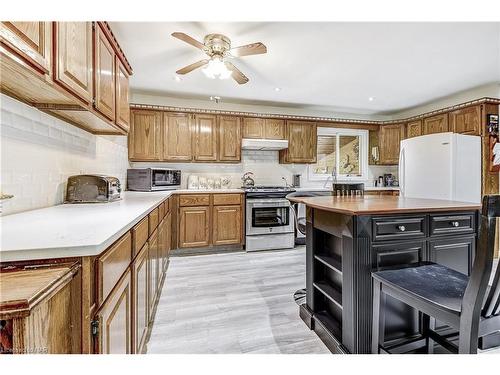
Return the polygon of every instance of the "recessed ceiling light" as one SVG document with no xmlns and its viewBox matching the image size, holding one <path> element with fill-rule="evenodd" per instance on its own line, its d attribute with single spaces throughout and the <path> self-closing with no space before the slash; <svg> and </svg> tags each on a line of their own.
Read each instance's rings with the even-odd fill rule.
<svg viewBox="0 0 500 375">
<path fill-rule="evenodd" d="M 174 78 L 174 79 L 176 82 L 180 82 L 182 79 L 179 75 L 175 75 Z"/>
<path fill-rule="evenodd" d="M 281 89 L 280 87 L 276 87 L 275 86 L 274 91 L 278 92 L 282 90 Z"/>
<path fill-rule="evenodd" d="M 375 99 L 375 97 L 369 97 L 368 100 L 370 101 L 374 101 Z"/>
</svg>

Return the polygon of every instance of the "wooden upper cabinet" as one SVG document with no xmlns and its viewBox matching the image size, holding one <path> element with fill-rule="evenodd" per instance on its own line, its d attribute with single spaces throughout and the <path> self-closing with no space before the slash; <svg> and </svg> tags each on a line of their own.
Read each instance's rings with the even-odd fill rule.
<svg viewBox="0 0 500 375">
<path fill-rule="evenodd" d="M 115 58 L 115 71 L 116 75 L 115 80 L 115 96 L 116 102 L 115 106 L 116 110 L 115 120 L 116 124 L 120 126 L 124 130 L 128 131 L 130 126 L 130 118 L 129 95 L 129 76 L 127 71 L 117 55 Z"/>
<path fill-rule="evenodd" d="M 423 134 L 427 135 L 428 134 L 447 132 L 449 131 L 448 122 L 448 114 L 445 113 L 423 119 Z"/>
<path fill-rule="evenodd" d="M 130 270 L 128 270 L 114 288 L 112 293 L 96 314 L 94 319 L 98 321 L 99 325 L 97 343 L 97 353 L 102 354 L 127 354 L 131 353 L 132 345 L 132 308 L 131 277 Z"/>
<path fill-rule="evenodd" d="M 316 132 L 317 126 L 315 122 L 301 121 L 297 121 L 287 121 L 286 126 L 286 133 L 288 141 L 288 149 L 280 151 L 280 162 L 285 163 L 316 163 L 317 131 Z"/>
<path fill-rule="evenodd" d="M 412 121 L 407 123 L 407 130 L 406 132 L 407 138 L 417 137 L 422 135 L 422 120 L 415 120 L 417 121 Z"/>
<path fill-rule="evenodd" d="M 405 131 L 404 124 L 395 124 L 393 125 L 384 125 L 380 126 L 379 135 L 380 163 L 381 164 L 397 165 L 399 162 L 400 142 L 405 138 Z"/>
<path fill-rule="evenodd" d="M 229 116 L 218 116 L 219 128 L 219 161 L 225 161 L 232 162 L 241 160 L 241 123 L 239 117 Z"/>
<path fill-rule="evenodd" d="M 189 114 L 185 113 L 173 113 L 165 112 L 163 115 L 163 159 L 167 161 L 191 161 L 193 158 L 191 119 Z"/>
<path fill-rule="evenodd" d="M 194 148 L 194 161 L 217 161 L 217 156 L 218 152 L 217 147 L 217 119 L 215 115 L 196 114 L 194 117 L 194 136 L 193 140 Z"/>
<path fill-rule="evenodd" d="M 19 55 L 28 63 L 42 73 L 47 74 L 51 74 L 51 60 L 52 38 L 52 22 L 1 22 L 0 32 L 1 40 Z"/>
<path fill-rule="evenodd" d="M 253 138 L 257 139 L 264 138 L 265 132 L 265 124 L 264 119 L 260 118 L 255 118 L 245 117 L 243 120 L 243 138 Z"/>
<path fill-rule="evenodd" d="M 265 131 L 264 138 L 269 139 L 281 139 L 279 140 L 285 139 L 285 121 L 280 119 L 265 119 L 265 124 L 264 129 Z"/>
<path fill-rule="evenodd" d="M 115 53 L 111 44 L 102 30 L 100 25 L 95 25 L 95 40 L 94 67 L 95 85 L 94 106 L 99 112 L 111 120 L 115 120 L 115 78 L 116 74 L 115 70 L 116 66 L 115 61 Z"/>
<path fill-rule="evenodd" d="M 212 216 L 213 228 L 213 245 L 228 245 L 241 243 L 242 218 L 240 205 L 229 205 L 227 206 L 213 206 L 212 210 L 213 214 Z"/>
<path fill-rule="evenodd" d="M 161 160 L 162 153 L 161 144 L 161 129 L 162 113 L 158 111 L 142 110 L 135 110 L 131 112 L 131 126 L 129 136 L 129 159 L 138 161 L 149 160 Z"/>
<path fill-rule="evenodd" d="M 481 107 L 478 105 L 457 110 L 449 113 L 449 128 L 452 132 L 471 135 L 480 135 L 481 129 Z"/>
<path fill-rule="evenodd" d="M 92 22 L 56 22 L 54 28 L 55 32 L 54 39 L 55 60 L 54 67 L 54 79 L 65 88 L 85 102 L 90 104 L 93 94 L 92 59 Z"/>
</svg>

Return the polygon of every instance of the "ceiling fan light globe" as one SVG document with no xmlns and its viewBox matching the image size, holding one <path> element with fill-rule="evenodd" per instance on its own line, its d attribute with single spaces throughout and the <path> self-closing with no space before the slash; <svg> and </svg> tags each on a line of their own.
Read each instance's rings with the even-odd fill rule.
<svg viewBox="0 0 500 375">
<path fill-rule="evenodd" d="M 213 79 L 217 78 L 222 79 L 226 79 L 230 77 L 232 72 L 228 70 L 223 61 L 221 57 L 217 57 L 210 60 L 207 66 L 203 70 L 204 74 L 209 78 Z"/>
</svg>

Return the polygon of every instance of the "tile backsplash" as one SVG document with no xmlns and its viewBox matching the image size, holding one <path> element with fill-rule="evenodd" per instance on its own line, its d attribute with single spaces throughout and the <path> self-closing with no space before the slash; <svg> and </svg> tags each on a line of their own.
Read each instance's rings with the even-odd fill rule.
<svg viewBox="0 0 500 375">
<path fill-rule="evenodd" d="M 96 136 L 2 94 L 0 103 L 1 159 L 0 189 L 2 193 L 14 195 L 14 198 L 0 202 L 2 215 L 55 205 L 63 202 L 67 178 L 73 174 L 91 173 L 112 175 L 119 178 L 123 185 L 126 181 L 126 170 L 129 166 L 127 150 L 127 138 L 123 136 Z"/>
</svg>

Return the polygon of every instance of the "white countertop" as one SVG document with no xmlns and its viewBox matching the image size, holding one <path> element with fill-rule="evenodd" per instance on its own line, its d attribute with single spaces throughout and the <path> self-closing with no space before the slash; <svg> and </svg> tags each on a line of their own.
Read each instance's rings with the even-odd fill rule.
<svg viewBox="0 0 500 375">
<path fill-rule="evenodd" d="M 122 199 L 118 201 L 109 203 L 83 204 L 66 204 L 9 215 L 0 218 L 1 239 L 0 244 L 0 261 L 5 262 L 10 261 L 44 259 L 67 257 L 94 256 L 99 254 L 107 248 L 143 218 L 146 214 L 163 200 L 172 194 L 172 191 L 156 192 L 127 192 L 122 193 Z"/>
<path fill-rule="evenodd" d="M 365 190 L 368 191 L 400 191 L 399 187 L 381 187 L 369 186 L 365 186 Z M 319 187 L 310 186 L 312 187 L 304 187 L 294 188 L 298 191 L 330 191 L 331 187 L 326 188 L 321 186 Z"/>
</svg>

